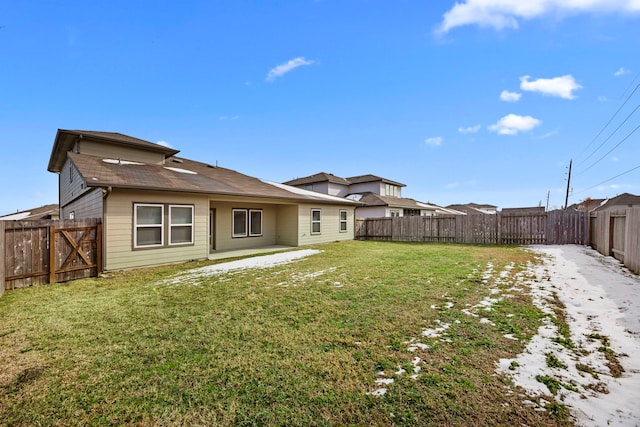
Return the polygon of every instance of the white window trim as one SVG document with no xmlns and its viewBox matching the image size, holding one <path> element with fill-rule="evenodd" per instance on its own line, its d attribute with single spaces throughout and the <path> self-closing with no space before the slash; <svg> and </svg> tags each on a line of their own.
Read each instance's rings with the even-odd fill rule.
<svg viewBox="0 0 640 427">
<path fill-rule="evenodd" d="M 232 237 L 235 238 L 240 238 L 247 237 L 249 232 L 249 230 L 248 225 L 249 227 L 248 210 L 246 209 L 234 209 L 236 208 L 232 209 Z M 235 222 L 236 224 L 235 213 L 237 212 L 243 212 L 245 215 L 245 231 L 244 233 L 236 234 L 235 231 Z"/>
<path fill-rule="evenodd" d="M 248 217 L 248 228 L 249 236 L 252 237 L 258 237 L 263 235 L 263 210 L 261 209 L 249 209 L 247 219 Z M 259 212 L 260 214 L 260 233 L 256 234 L 252 233 L 252 216 L 251 214 L 255 212 Z"/>
<path fill-rule="evenodd" d="M 311 234 L 313 235 L 317 235 L 321 234 L 322 230 L 321 222 L 322 216 L 321 209 L 311 209 L 311 214 L 310 219 L 311 225 L 310 223 L 311 229 Z M 319 214 L 320 219 L 318 220 L 314 220 L 313 217 L 314 212 L 318 212 Z M 319 231 L 313 232 L 314 227 L 313 226 L 316 222 L 319 226 Z"/>
<path fill-rule="evenodd" d="M 169 241 L 169 246 L 193 245 L 194 241 L 194 206 L 190 205 L 184 205 L 171 204 L 169 207 L 169 233 L 168 237 Z M 172 207 L 185 208 L 189 208 L 191 211 L 191 223 L 187 224 L 172 224 Z M 189 242 L 185 242 L 173 243 L 171 241 L 172 232 L 173 227 L 184 227 L 187 226 L 191 226 L 191 237 Z"/>
<path fill-rule="evenodd" d="M 133 247 L 137 249 L 138 248 L 155 248 L 164 246 L 164 204 L 137 203 L 134 203 L 134 236 Z M 161 207 L 161 224 L 137 224 L 137 207 Z M 160 244 L 144 245 L 137 245 L 138 240 L 137 236 L 139 228 L 158 228 L 158 226 L 161 230 L 161 240 Z"/>
<path fill-rule="evenodd" d="M 348 214 L 347 210 L 339 210 L 339 232 L 344 233 L 348 232 Z M 345 214 L 345 218 L 343 221 L 342 216 L 343 212 Z M 344 230 L 343 227 L 343 223 L 344 225 Z"/>
</svg>

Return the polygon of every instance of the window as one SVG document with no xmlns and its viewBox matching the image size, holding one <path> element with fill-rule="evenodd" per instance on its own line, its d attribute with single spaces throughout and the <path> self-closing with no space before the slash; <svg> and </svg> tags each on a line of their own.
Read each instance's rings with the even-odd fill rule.
<svg viewBox="0 0 640 427">
<path fill-rule="evenodd" d="M 169 207 L 169 245 L 188 244 L 193 244 L 193 206 L 171 205 Z"/>
<path fill-rule="evenodd" d="M 385 196 L 400 197 L 400 188 L 397 186 L 390 184 L 385 184 Z"/>
<path fill-rule="evenodd" d="M 249 210 L 249 236 L 262 236 L 262 210 Z"/>
<path fill-rule="evenodd" d="M 71 211 L 69 214 L 69 218 L 70 220 L 74 220 L 75 218 L 75 211 Z"/>
<path fill-rule="evenodd" d="M 398 210 L 390 210 L 389 212 L 389 216 L 392 217 L 400 217 L 400 211 Z"/>
<path fill-rule="evenodd" d="M 420 216 L 420 210 L 418 209 L 404 209 L 404 216 Z"/>
<path fill-rule="evenodd" d="M 164 215 L 164 205 L 159 204 L 134 204 L 134 248 L 147 247 L 153 247 L 162 246 L 164 242 L 163 237 Z"/>
<path fill-rule="evenodd" d="M 312 191 L 313 189 L 313 185 L 311 184 L 307 184 L 305 187 L 306 190 Z"/>
<path fill-rule="evenodd" d="M 233 237 L 247 237 L 247 210 L 243 209 L 233 209 L 233 215 L 232 219 L 233 223 Z"/>
<path fill-rule="evenodd" d="M 340 210 L 339 213 L 340 217 L 339 218 L 339 231 L 342 232 L 346 232 L 347 230 L 347 211 L 345 210 Z"/>
<path fill-rule="evenodd" d="M 321 211 L 318 209 L 312 209 L 311 212 L 311 234 L 320 234 L 321 232 Z"/>
<path fill-rule="evenodd" d="M 246 209 L 233 209 L 232 223 L 233 235 L 234 238 L 247 237 L 255 237 L 262 236 L 262 210 Z"/>
</svg>

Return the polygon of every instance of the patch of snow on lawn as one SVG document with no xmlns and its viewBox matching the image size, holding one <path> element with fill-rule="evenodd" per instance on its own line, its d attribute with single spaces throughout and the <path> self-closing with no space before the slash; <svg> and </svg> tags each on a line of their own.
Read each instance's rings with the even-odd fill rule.
<svg viewBox="0 0 640 427">
<path fill-rule="evenodd" d="M 549 389 L 537 379 L 547 376 L 560 382 L 563 387 L 557 391 L 555 397 L 570 408 L 580 426 L 601 426 L 610 425 L 627 426 L 640 425 L 640 325 L 640 277 L 631 274 L 612 258 L 602 256 L 595 251 L 586 247 L 566 245 L 562 246 L 536 246 L 532 249 L 543 256 L 543 264 L 529 267 L 536 278 L 530 281 L 531 294 L 535 304 L 548 315 L 553 316 L 552 299 L 556 296 L 565 306 L 565 319 L 571 330 L 571 340 L 576 348 L 570 349 L 552 341 L 559 336 L 556 326 L 547 318 L 522 353 L 515 358 L 500 360 L 498 370 L 512 378 L 515 385 L 521 386 L 533 395 L 551 395 Z M 602 346 L 613 351 L 625 371 L 616 379 L 609 369 Z M 553 357 L 558 363 L 548 363 L 548 357 Z M 609 340 L 606 346 L 599 337 L 605 337 Z"/>
<path fill-rule="evenodd" d="M 422 337 L 423 336 L 431 338 L 436 338 L 441 336 L 443 332 L 445 332 L 452 325 L 448 323 L 443 323 L 439 320 L 434 321 L 440 325 L 441 326 L 434 328 L 429 328 L 423 329 L 422 333 Z"/>
<path fill-rule="evenodd" d="M 164 280 L 158 284 L 172 285 L 191 284 L 198 279 L 221 274 L 249 269 L 264 269 L 282 265 L 323 252 L 318 250 L 307 249 L 253 257 L 217 264 L 197 268 L 186 271 Z"/>
</svg>

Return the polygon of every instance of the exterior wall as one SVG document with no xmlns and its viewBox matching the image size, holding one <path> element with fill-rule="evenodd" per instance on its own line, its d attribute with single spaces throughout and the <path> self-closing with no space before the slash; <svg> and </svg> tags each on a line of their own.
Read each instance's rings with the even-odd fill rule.
<svg viewBox="0 0 640 427">
<path fill-rule="evenodd" d="M 77 144 L 78 152 L 81 154 L 86 154 L 101 157 L 108 159 L 119 159 L 154 164 L 164 164 L 164 154 L 145 150 L 126 147 L 114 144 L 110 144 L 103 142 L 95 142 L 87 140 L 83 140 Z"/>
<path fill-rule="evenodd" d="M 334 196 L 341 197 L 343 197 L 350 193 L 350 188 L 349 186 L 333 183 L 328 183 L 328 190 L 327 194 Z"/>
<path fill-rule="evenodd" d="M 215 209 L 215 251 L 222 251 L 253 248 L 278 244 L 296 246 L 354 239 L 354 206 L 277 204 L 267 199 L 218 197 L 206 195 L 114 189 L 104 200 L 105 206 L 105 215 L 103 222 L 105 251 L 104 270 L 114 270 L 172 263 L 207 258 L 210 252 L 209 228 L 210 218 L 210 209 Z M 194 244 L 181 246 L 168 246 L 140 249 L 134 249 L 134 203 L 140 203 L 194 205 Z M 232 234 L 232 217 L 233 209 L 262 209 L 262 236 L 234 238 Z M 311 234 L 311 209 L 321 209 L 321 233 Z M 347 211 L 347 232 L 340 232 L 340 210 Z"/>
<path fill-rule="evenodd" d="M 389 211 L 390 209 L 384 206 L 378 206 L 374 207 L 358 207 L 356 210 L 356 218 L 370 218 L 385 217 L 390 216 Z M 402 209 L 397 209 L 400 211 L 400 215 L 402 215 Z"/>
<path fill-rule="evenodd" d="M 73 212 L 73 219 L 99 218 L 103 218 L 103 196 L 101 188 L 95 188 L 86 193 L 81 197 L 61 208 L 61 219 L 71 219 L 71 213 Z"/>
<path fill-rule="evenodd" d="M 59 196 L 60 198 L 59 203 L 61 207 L 63 207 L 73 200 L 89 190 L 85 182 L 80 175 L 77 169 L 70 160 L 67 160 L 60 171 L 59 177 Z"/>
<path fill-rule="evenodd" d="M 277 207 L 277 212 L 276 227 L 277 231 L 276 236 L 276 244 L 280 245 L 297 246 L 299 245 L 298 236 L 299 224 L 298 209 L 298 205 L 282 205 Z"/>
<path fill-rule="evenodd" d="M 103 221 L 105 251 L 104 270 L 114 270 L 187 261 L 194 259 L 203 259 L 208 257 L 208 237 L 209 201 L 207 195 L 192 195 L 179 193 L 130 191 L 126 190 L 114 189 L 105 200 L 105 217 Z M 154 203 L 194 205 L 194 244 L 190 245 L 143 249 L 133 249 L 133 203 Z"/>
<path fill-rule="evenodd" d="M 371 182 L 354 184 L 350 185 L 350 193 L 358 193 L 371 192 L 375 194 L 384 195 L 385 184 L 380 181 Z"/>
<path fill-rule="evenodd" d="M 307 245 L 354 239 L 354 207 L 348 206 L 314 205 L 308 204 L 301 204 L 298 209 L 299 225 L 298 223 L 299 237 L 299 245 Z M 319 209 L 321 212 L 321 232 L 318 234 L 311 234 L 311 209 Z M 340 210 L 347 210 L 347 232 L 340 232 L 339 227 L 339 214 Z"/>
<path fill-rule="evenodd" d="M 239 201 L 210 201 L 210 207 L 216 209 L 216 228 L 215 232 L 216 246 L 216 251 L 220 251 L 244 249 L 273 245 L 276 244 L 277 221 L 276 220 L 278 208 L 276 205 L 266 205 L 262 203 Z M 232 215 L 233 209 L 258 209 L 262 210 L 262 236 L 233 238 Z"/>
</svg>

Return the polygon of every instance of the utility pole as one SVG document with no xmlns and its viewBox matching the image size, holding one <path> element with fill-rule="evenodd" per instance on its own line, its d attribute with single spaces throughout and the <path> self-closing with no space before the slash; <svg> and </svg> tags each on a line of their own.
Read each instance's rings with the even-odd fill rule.
<svg viewBox="0 0 640 427">
<path fill-rule="evenodd" d="M 568 200 L 570 188 L 571 173 L 572 167 L 572 160 L 570 160 L 568 175 L 567 185 L 566 194 L 564 210 L 565 209 L 568 207 Z"/>
<path fill-rule="evenodd" d="M 547 196 L 546 205 L 546 207 L 545 211 L 548 212 L 549 208 L 550 191 L 549 189 Z"/>
</svg>

